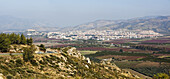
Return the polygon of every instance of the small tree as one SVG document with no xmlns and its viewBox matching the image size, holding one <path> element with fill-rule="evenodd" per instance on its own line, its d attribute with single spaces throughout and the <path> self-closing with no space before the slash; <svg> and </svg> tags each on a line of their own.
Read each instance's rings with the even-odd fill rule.
<svg viewBox="0 0 170 79">
<path fill-rule="evenodd" d="M 118 51 L 123 53 L 123 49 L 121 49 Z"/>
<path fill-rule="evenodd" d="M 41 51 L 44 51 L 45 53 L 46 49 L 45 46 L 43 44 L 39 44 L 41 45 L 39 46 Z"/>
<path fill-rule="evenodd" d="M 24 50 L 23 57 L 24 61 L 27 62 L 33 60 L 34 57 L 33 54 L 34 53 L 36 49 L 35 50 L 35 46 L 32 45 L 31 47 L 27 47 L 22 50 Z"/>
</svg>

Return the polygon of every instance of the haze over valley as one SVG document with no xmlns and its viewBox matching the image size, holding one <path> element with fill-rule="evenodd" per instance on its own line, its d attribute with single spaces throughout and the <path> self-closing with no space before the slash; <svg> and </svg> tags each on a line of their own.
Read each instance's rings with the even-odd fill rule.
<svg viewBox="0 0 170 79">
<path fill-rule="evenodd" d="M 170 4 L 170 0 L 0 0 L 0 79 L 170 79 Z"/>
</svg>

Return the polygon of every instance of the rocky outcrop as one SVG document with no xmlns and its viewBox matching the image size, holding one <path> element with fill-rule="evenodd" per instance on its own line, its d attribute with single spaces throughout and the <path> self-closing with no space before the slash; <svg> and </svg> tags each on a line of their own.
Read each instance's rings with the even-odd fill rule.
<svg viewBox="0 0 170 79">
<path fill-rule="evenodd" d="M 13 77 L 14 78 L 45 78 L 49 79 L 58 78 L 58 79 L 63 78 L 77 78 L 82 79 L 80 78 L 95 79 L 111 79 L 109 78 L 116 79 L 131 79 L 131 78 L 135 79 L 138 78 L 129 72 L 128 73 L 122 70 L 112 63 L 108 63 L 108 61 L 103 61 L 103 63 L 96 63 L 90 60 L 90 59 L 83 56 L 82 56 L 80 52 L 75 49 L 77 48 L 71 47 L 65 47 L 60 50 L 54 49 L 52 49 L 50 50 L 59 51 L 58 53 L 50 53 L 38 54 L 34 54 L 34 57 L 32 61 L 26 62 L 23 61 L 22 56 L 17 55 L 19 56 L 4 57 L 0 59 L 1 64 L 0 65 L 0 70 L 6 78 L 9 75 Z"/>
<path fill-rule="evenodd" d="M 5 79 L 2 73 L 0 73 L 0 79 Z"/>
</svg>

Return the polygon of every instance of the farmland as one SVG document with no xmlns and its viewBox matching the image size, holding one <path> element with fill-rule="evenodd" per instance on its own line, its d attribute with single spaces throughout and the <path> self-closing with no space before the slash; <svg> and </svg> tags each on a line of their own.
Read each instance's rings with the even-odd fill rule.
<svg viewBox="0 0 170 79">
<path fill-rule="evenodd" d="M 113 63 L 114 63 L 121 68 L 126 69 L 131 69 L 135 71 L 139 72 L 145 75 L 152 77 L 154 74 L 159 73 L 165 73 L 169 74 L 170 64 L 170 37 L 168 36 L 164 36 L 166 37 L 149 38 L 133 39 L 119 39 L 107 41 L 95 40 L 62 40 L 64 39 L 58 40 L 52 39 L 38 40 L 38 39 L 33 43 L 38 44 L 45 44 L 46 47 L 55 48 L 65 47 L 69 46 L 76 47 L 80 52 L 81 53 L 92 60 L 96 62 L 99 62 L 103 60 L 104 59 L 110 59 L 111 57 Z"/>
<path fill-rule="evenodd" d="M 98 51 L 80 51 L 82 55 L 94 54 Z"/>
</svg>

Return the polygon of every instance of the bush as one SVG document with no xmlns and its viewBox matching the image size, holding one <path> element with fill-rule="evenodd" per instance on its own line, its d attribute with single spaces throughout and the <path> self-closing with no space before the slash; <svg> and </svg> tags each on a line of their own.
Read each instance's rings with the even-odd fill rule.
<svg viewBox="0 0 170 79">
<path fill-rule="evenodd" d="M 154 74 L 154 79 L 169 79 L 170 78 L 167 74 L 163 73 L 159 73 L 155 75 Z"/>
<path fill-rule="evenodd" d="M 14 76 L 9 75 L 5 78 L 10 79 L 14 78 L 12 77 Z"/>
<path fill-rule="evenodd" d="M 8 75 L 8 72 L 7 71 L 3 71 L 2 73 L 4 76 Z"/>
<path fill-rule="evenodd" d="M 12 60 L 9 61 L 12 63 L 14 63 L 14 61 Z"/>
<path fill-rule="evenodd" d="M 20 67 L 24 64 L 23 63 L 21 59 L 17 59 L 16 62 L 16 66 L 18 67 Z"/>
<path fill-rule="evenodd" d="M 30 73 L 36 73 L 32 70 L 29 70 L 28 68 L 27 72 Z"/>
<path fill-rule="evenodd" d="M 33 66 L 38 66 L 38 62 L 37 64 L 36 60 L 32 60 L 30 61 Z"/>
</svg>

